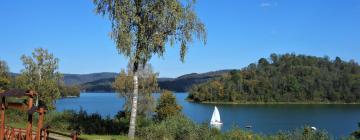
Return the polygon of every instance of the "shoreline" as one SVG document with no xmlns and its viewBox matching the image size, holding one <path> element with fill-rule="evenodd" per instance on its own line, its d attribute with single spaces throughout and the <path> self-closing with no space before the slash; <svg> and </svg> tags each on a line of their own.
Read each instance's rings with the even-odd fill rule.
<svg viewBox="0 0 360 140">
<path fill-rule="evenodd" d="M 211 102 L 207 101 L 203 102 L 195 102 L 194 100 L 188 99 L 184 99 L 187 101 L 192 103 L 207 104 L 211 104 L 228 105 L 360 105 L 360 102 L 351 103 L 337 102 Z"/>
</svg>

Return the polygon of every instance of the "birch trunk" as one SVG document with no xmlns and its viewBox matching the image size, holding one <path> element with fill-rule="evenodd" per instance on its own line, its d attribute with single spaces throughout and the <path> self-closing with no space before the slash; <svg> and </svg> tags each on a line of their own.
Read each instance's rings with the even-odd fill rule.
<svg viewBox="0 0 360 140">
<path fill-rule="evenodd" d="M 136 120 L 137 110 L 138 93 L 138 77 L 136 73 L 135 74 L 133 77 L 134 83 L 134 90 L 132 100 L 132 105 L 131 112 L 130 123 L 128 136 L 130 139 L 134 139 L 135 133 Z"/>
</svg>

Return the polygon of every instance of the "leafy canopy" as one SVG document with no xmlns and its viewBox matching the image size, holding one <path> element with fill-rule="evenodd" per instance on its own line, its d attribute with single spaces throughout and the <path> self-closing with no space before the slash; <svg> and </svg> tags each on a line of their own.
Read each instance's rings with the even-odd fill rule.
<svg viewBox="0 0 360 140">
<path fill-rule="evenodd" d="M 269 59 L 261 58 L 257 64 L 252 64 L 238 71 L 234 71 L 224 75 L 220 78 L 211 80 L 207 82 L 195 85 L 190 89 L 190 93 L 188 98 L 198 102 L 258 102 L 262 103 L 269 102 L 329 102 L 356 103 L 360 102 L 360 67 L 358 63 L 352 60 L 347 62 L 342 60 L 338 57 L 331 61 L 328 57 L 318 57 L 302 55 L 290 54 L 278 55 L 272 54 Z"/>
<path fill-rule="evenodd" d="M 139 114 L 146 115 L 152 113 L 155 107 L 154 98 L 150 95 L 154 92 L 158 90 L 158 86 L 157 81 L 158 74 L 154 72 L 153 73 L 152 67 L 149 63 L 144 67 L 140 67 L 140 68 L 137 73 L 138 77 L 139 77 L 138 81 L 139 87 L 139 101 L 138 99 L 139 104 L 138 108 Z M 133 76 L 134 74 L 131 69 L 130 65 L 129 64 L 128 72 L 124 72 L 126 71 L 122 69 L 118 77 L 116 77 L 115 81 L 113 84 L 114 89 L 119 93 L 120 97 L 122 97 L 125 99 L 124 110 L 130 112 L 132 103 L 132 99 L 133 95 L 132 93 L 134 88 L 133 80 Z"/>
<path fill-rule="evenodd" d="M 205 26 L 195 14 L 194 9 L 195 0 L 188 0 L 184 1 L 174 0 L 94 0 L 94 4 L 96 5 L 95 12 L 103 16 L 108 16 L 112 24 L 112 30 L 110 34 L 111 38 L 115 41 L 119 53 L 124 55 L 132 60 L 133 66 L 133 71 L 136 72 L 139 66 L 143 66 L 151 59 L 152 55 L 156 54 L 160 57 L 164 55 L 166 42 L 173 46 L 175 43 L 180 44 L 180 53 L 181 61 L 183 61 L 189 44 L 193 42 L 194 35 L 198 39 L 206 43 L 206 35 Z"/>
<path fill-rule="evenodd" d="M 58 70 L 59 59 L 54 57 L 53 54 L 49 53 L 46 49 L 38 48 L 32 53 L 32 56 L 28 56 L 22 55 L 21 59 L 25 68 L 21 71 L 21 75 L 16 79 L 17 83 L 16 85 L 20 88 L 35 90 L 39 94 L 39 99 L 45 103 L 49 109 L 54 109 L 54 100 L 60 96 L 59 85 L 62 76 L 61 75 Z"/>
<path fill-rule="evenodd" d="M 178 115 L 181 113 L 182 107 L 178 105 L 176 101 L 176 97 L 174 95 L 171 91 L 164 91 L 161 95 L 157 106 L 156 109 L 156 114 L 155 118 L 159 120 L 163 120 L 171 116 Z"/>
<path fill-rule="evenodd" d="M 10 83 L 9 69 L 7 63 L 4 61 L 0 60 L 0 93 L 1 93 L 8 88 L 8 87 Z"/>
</svg>

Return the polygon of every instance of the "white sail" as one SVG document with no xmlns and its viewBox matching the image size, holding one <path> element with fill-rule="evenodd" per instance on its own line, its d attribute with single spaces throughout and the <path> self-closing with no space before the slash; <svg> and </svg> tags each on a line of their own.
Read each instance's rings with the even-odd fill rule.
<svg viewBox="0 0 360 140">
<path fill-rule="evenodd" d="M 220 117 L 220 114 L 216 106 L 215 106 L 212 116 L 210 123 L 213 124 L 222 124 Z"/>
</svg>

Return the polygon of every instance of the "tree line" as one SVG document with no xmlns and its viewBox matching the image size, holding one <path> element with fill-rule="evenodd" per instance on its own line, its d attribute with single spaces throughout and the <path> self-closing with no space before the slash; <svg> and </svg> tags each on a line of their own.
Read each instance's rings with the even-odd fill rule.
<svg viewBox="0 0 360 140">
<path fill-rule="evenodd" d="M 0 93 L 12 88 L 17 88 L 36 91 L 38 94 L 36 100 L 35 105 L 39 105 L 39 101 L 47 106 L 49 110 L 55 109 L 54 102 L 57 99 L 61 97 L 74 96 L 80 96 L 80 88 L 75 86 L 65 86 L 62 78 L 62 74 L 58 71 L 59 65 L 59 59 L 53 56 L 53 54 L 48 52 L 48 50 L 41 48 L 36 48 L 30 56 L 22 55 L 21 58 L 24 67 L 21 71 L 20 75 L 14 77 L 10 76 L 9 67 L 5 61 L 0 60 Z"/>
<path fill-rule="evenodd" d="M 285 54 L 281 55 L 275 54 L 271 54 L 269 59 L 262 58 L 258 60 L 258 63 L 253 63 L 240 70 L 234 71 L 224 75 L 220 78 L 192 86 L 188 99 L 198 102 L 237 102 L 241 103 L 252 102 L 266 103 L 271 102 L 330 102 L 349 103 L 360 102 L 360 68 L 358 63 L 353 60 L 348 61 L 344 61 L 337 57 L 333 60 L 326 56 L 320 57 L 291 54 Z"/>
</svg>

